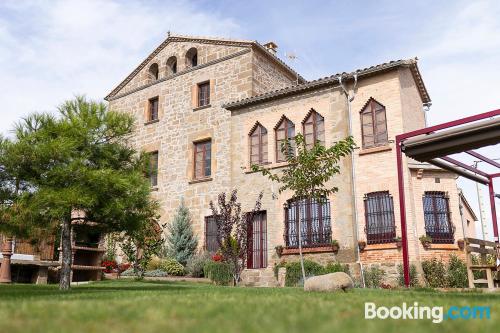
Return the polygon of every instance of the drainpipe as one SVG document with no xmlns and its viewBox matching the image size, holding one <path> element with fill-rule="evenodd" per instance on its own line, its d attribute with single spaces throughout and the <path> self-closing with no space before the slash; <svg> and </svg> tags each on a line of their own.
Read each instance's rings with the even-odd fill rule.
<svg viewBox="0 0 500 333">
<path fill-rule="evenodd" d="M 460 195 L 462 192 L 461 188 L 459 191 L 458 197 L 460 217 L 461 217 L 461 222 L 463 234 L 464 239 L 465 238 L 469 235 L 466 235 L 466 228 L 465 226 L 463 208 L 462 199 Z"/>
<path fill-rule="evenodd" d="M 365 287 L 365 281 L 362 263 L 360 259 L 360 252 L 358 244 L 359 236 L 358 223 L 357 200 L 356 184 L 355 169 L 355 154 L 351 154 L 351 168 L 352 180 L 351 189 L 353 194 L 352 203 L 354 208 L 353 211 L 353 219 L 355 232 L 353 234 L 355 239 L 354 243 L 356 254 L 356 262 L 360 267 L 361 282 L 363 287 Z M 342 75 L 338 77 L 339 84 L 343 91 L 346 97 L 348 110 L 348 132 L 349 136 L 353 136 L 352 129 L 352 116 L 351 103 L 355 97 L 355 91 L 357 84 L 357 74 L 354 74 L 354 82 L 352 90 L 352 95 L 348 92 L 342 81 Z"/>
</svg>

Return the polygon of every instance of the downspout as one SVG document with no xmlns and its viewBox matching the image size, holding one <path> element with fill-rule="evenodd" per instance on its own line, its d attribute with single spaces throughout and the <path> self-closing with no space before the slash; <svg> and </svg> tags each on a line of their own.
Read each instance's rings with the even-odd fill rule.
<svg viewBox="0 0 500 333">
<path fill-rule="evenodd" d="M 360 267 L 360 273 L 362 286 L 365 287 L 365 283 L 364 272 L 362 263 L 360 259 L 360 252 L 358 244 L 359 236 L 358 223 L 357 200 L 356 184 L 355 167 L 355 154 L 351 154 L 351 169 L 352 179 L 351 188 L 353 195 L 352 200 L 353 208 L 353 219 L 355 232 L 353 233 L 354 237 L 354 244 L 356 255 L 356 262 Z M 353 135 L 352 128 L 352 116 L 351 103 L 355 97 L 355 90 L 357 86 L 357 74 L 353 74 L 354 82 L 351 96 L 342 82 L 342 75 L 339 76 L 338 79 L 339 84 L 343 91 L 346 97 L 347 102 L 348 114 L 348 135 L 351 136 Z"/>
<path fill-rule="evenodd" d="M 463 196 L 461 188 L 460 190 L 459 188 L 458 200 L 459 204 L 459 211 L 461 219 L 462 230 L 463 232 L 463 237 L 465 238 L 469 235 L 466 235 L 466 229 L 464 219 L 463 206 L 462 202 L 461 193 Z"/>
</svg>

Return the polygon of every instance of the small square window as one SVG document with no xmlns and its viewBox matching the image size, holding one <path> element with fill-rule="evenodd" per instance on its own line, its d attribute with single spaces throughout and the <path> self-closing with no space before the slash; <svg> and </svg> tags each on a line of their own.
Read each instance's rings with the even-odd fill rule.
<svg viewBox="0 0 500 333">
<path fill-rule="evenodd" d="M 206 106 L 210 104 L 210 85 L 209 81 L 198 84 L 198 107 L 201 107 Z"/>
<path fill-rule="evenodd" d="M 436 177 L 435 179 L 435 183 L 440 183 L 440 178 Z"/>
<path fill-rule="evenodd" d="M 154 97 L 149 100 L 149 105 L 148 120 L 149 122 L 153 121 L 158 120 L 158 111 L 159 99 L 158 97 Z"/>
</svg>

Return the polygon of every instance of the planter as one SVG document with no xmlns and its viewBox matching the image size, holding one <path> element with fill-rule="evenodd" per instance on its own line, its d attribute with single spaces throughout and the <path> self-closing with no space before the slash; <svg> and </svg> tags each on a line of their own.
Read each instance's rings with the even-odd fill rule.
<svg viewBox="0 0 500 333">
<path fill-rule="evenodd" d="M 366 242 L 364 241 L 359 241 L 358 244 L 359 249 L 361 252 L 365 250 L 364 249 L 366 248 Z"/>
<path fill-rule="evenodd" d="M 396 245 L 398 249 L 401 249 L 402 247 L 402 242 L 403 241 L 400 240 L 396 241 Z"/>
<path fill-rule="evenodd" d="M 465 246 L 465 241 L 462 239 L 461 239 L 457 241 L 457 244 L 460 250 L 464 250 Z"/>
<path fill-rule="evenodd" d="M 332 244 L 332 249 L 334 253 L 337 253 L 339 250 L 339 246 L 338 244 L 334 244 L 333 246 Z"/>
<path fill-rule="evenodd" d="M 276 253 L 279 258 L 282 256 L 283 252 L 283 246 L 276 246 L 275 249 Z"/>
<path fill-rule="evenodd" d="M 421 242 L 423 246 L 425 249 L 429 249 L 430 248 L 432 243 L 429 241 L 423 241 Z"/>
</svg>

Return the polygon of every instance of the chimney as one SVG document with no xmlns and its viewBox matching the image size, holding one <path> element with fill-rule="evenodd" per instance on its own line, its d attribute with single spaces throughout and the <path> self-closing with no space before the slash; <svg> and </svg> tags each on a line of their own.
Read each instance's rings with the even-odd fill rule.
<svg viewBox="0 0 500 333">
<path fill-rule="evenodd" d="M 278 47 L 274 42 L 270 41 L 271 42 L 266 43 L 263 45 L 271 54 L 276 55 Z"/>
</svg>

